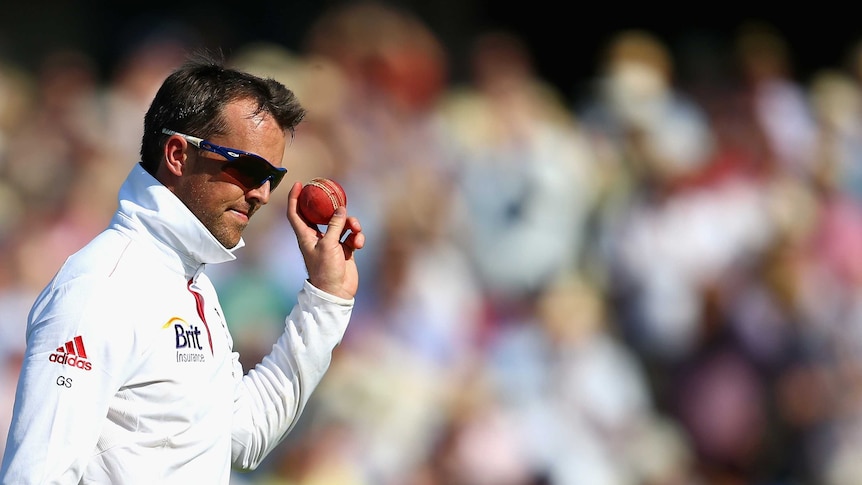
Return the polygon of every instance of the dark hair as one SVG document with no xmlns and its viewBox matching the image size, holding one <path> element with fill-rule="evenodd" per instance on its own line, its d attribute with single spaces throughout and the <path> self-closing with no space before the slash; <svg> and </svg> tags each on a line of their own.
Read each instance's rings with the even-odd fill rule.
<svg viewBox="0 0 862 485">
<path fill-rule="evenodd" d="M 292 91 L 276 80 L 257 76 L 227 67 L 223 55 L 201 51 L 192 54 L 183 65 L 169 75 L 158 90 L 144 118 L 144 129 L 140 153 L 143 167 L 151 174 L 155 174 L 161 159 L 163 146 L 167 136 L 161 132 L 165 128 L 206 139 L 226 132 L 227 125 L 222 113 L 226 105 L 237 100 L 251 99 L 257 103 L 258 111 L 269 113 L 284 131 L 294 135 L 296 126 L 302 121 L 305 111 Z"/>
</svg>

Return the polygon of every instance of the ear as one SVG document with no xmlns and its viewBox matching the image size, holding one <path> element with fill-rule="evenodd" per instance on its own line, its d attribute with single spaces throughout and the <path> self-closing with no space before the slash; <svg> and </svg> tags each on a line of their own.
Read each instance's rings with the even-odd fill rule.
<svg viewBox="0 0 862 485">
<path fill-rule="evenodd" d="M 186 150 L 188 146 L 188 142 L 181 137 L 177 136 L 170 136 L 165 144 L 163 156 L 165 163 L 165 169 L 171 174 L 179 178 L 182 175 L 187 157 Z"/>
</svg>

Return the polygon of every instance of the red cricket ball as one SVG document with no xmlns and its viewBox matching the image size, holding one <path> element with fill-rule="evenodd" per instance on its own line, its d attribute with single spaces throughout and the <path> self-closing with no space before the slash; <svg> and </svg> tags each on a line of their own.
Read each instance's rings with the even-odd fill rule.
<svg viewBox="0 0 862 485">
<path fill-rule="evenodd" d="M 347 205 L 347 200 L 345 192 L 341 185 L 334 181 L 327 178 L 319 177 L 311 180 L 303 186 L 298 199 L 298 210 L 306 219 L 315 224 L 322 225 L 328 224 L 335 211 L 338 207 Z"/>
</svg>

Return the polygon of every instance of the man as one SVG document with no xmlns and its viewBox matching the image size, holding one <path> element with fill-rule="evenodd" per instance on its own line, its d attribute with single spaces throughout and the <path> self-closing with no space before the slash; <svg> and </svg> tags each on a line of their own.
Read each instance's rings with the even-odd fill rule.
<svg viewBox="0 0 862 485">
<path fill-rule="evenodd" d="M 69 258 L 35 302 L 27 326 L 27 344 L 0 480 L 8 484 L 53 483 L 228 484 L 231 469 L 253 470 L 290 430 L 330 363 L 331 354 L 347 327 L 359 281 L 353 252 L 365 244 L 358 220 L 339 209 L 324 233 L 297 214 L 298 181 L 289 189 L 287 217 L 297 237 L 309 276 L 272 352 L 244 376 L 214 288 L 204 271 L 207 265 L 233 260 L 249 220 L 266 202 L 287 171 L 280 167 L 287 141 L 305 113 L 292 92 L 279 83 L 226 68 L 220 60 L 198 55 L 165 79 L 145 117 L 140 163 L 134 167 L 119 191 L 119 208 L 107 229 Z"/>
</svg>

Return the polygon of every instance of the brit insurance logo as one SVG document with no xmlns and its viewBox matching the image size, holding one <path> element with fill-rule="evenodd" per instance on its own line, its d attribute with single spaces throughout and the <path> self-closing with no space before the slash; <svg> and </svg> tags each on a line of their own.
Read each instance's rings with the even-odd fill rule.
<svg viewBox="0 0 862 485">
<path fill-rule="evenodd" d="M 92 370 L 92 365 L 87 359 L 87 355 L 82 337 L 77 336 L 56 349 L 55 352 L 50 354 L 48 361 L 66 365 L 88 371 Z"/>
<path fill-rule="evenodd" d="M 162 328 L 165 329 L 171 328 L 173 330 L 176 353 L 176 362 L 181 363 L 188 363 L 205 362 L 205 353 L 203 352 L 202 337 L 202 332 L 200 327 L 189 323 L 181 317 L 173 317 L 166 322 Z"/>
</svg>

